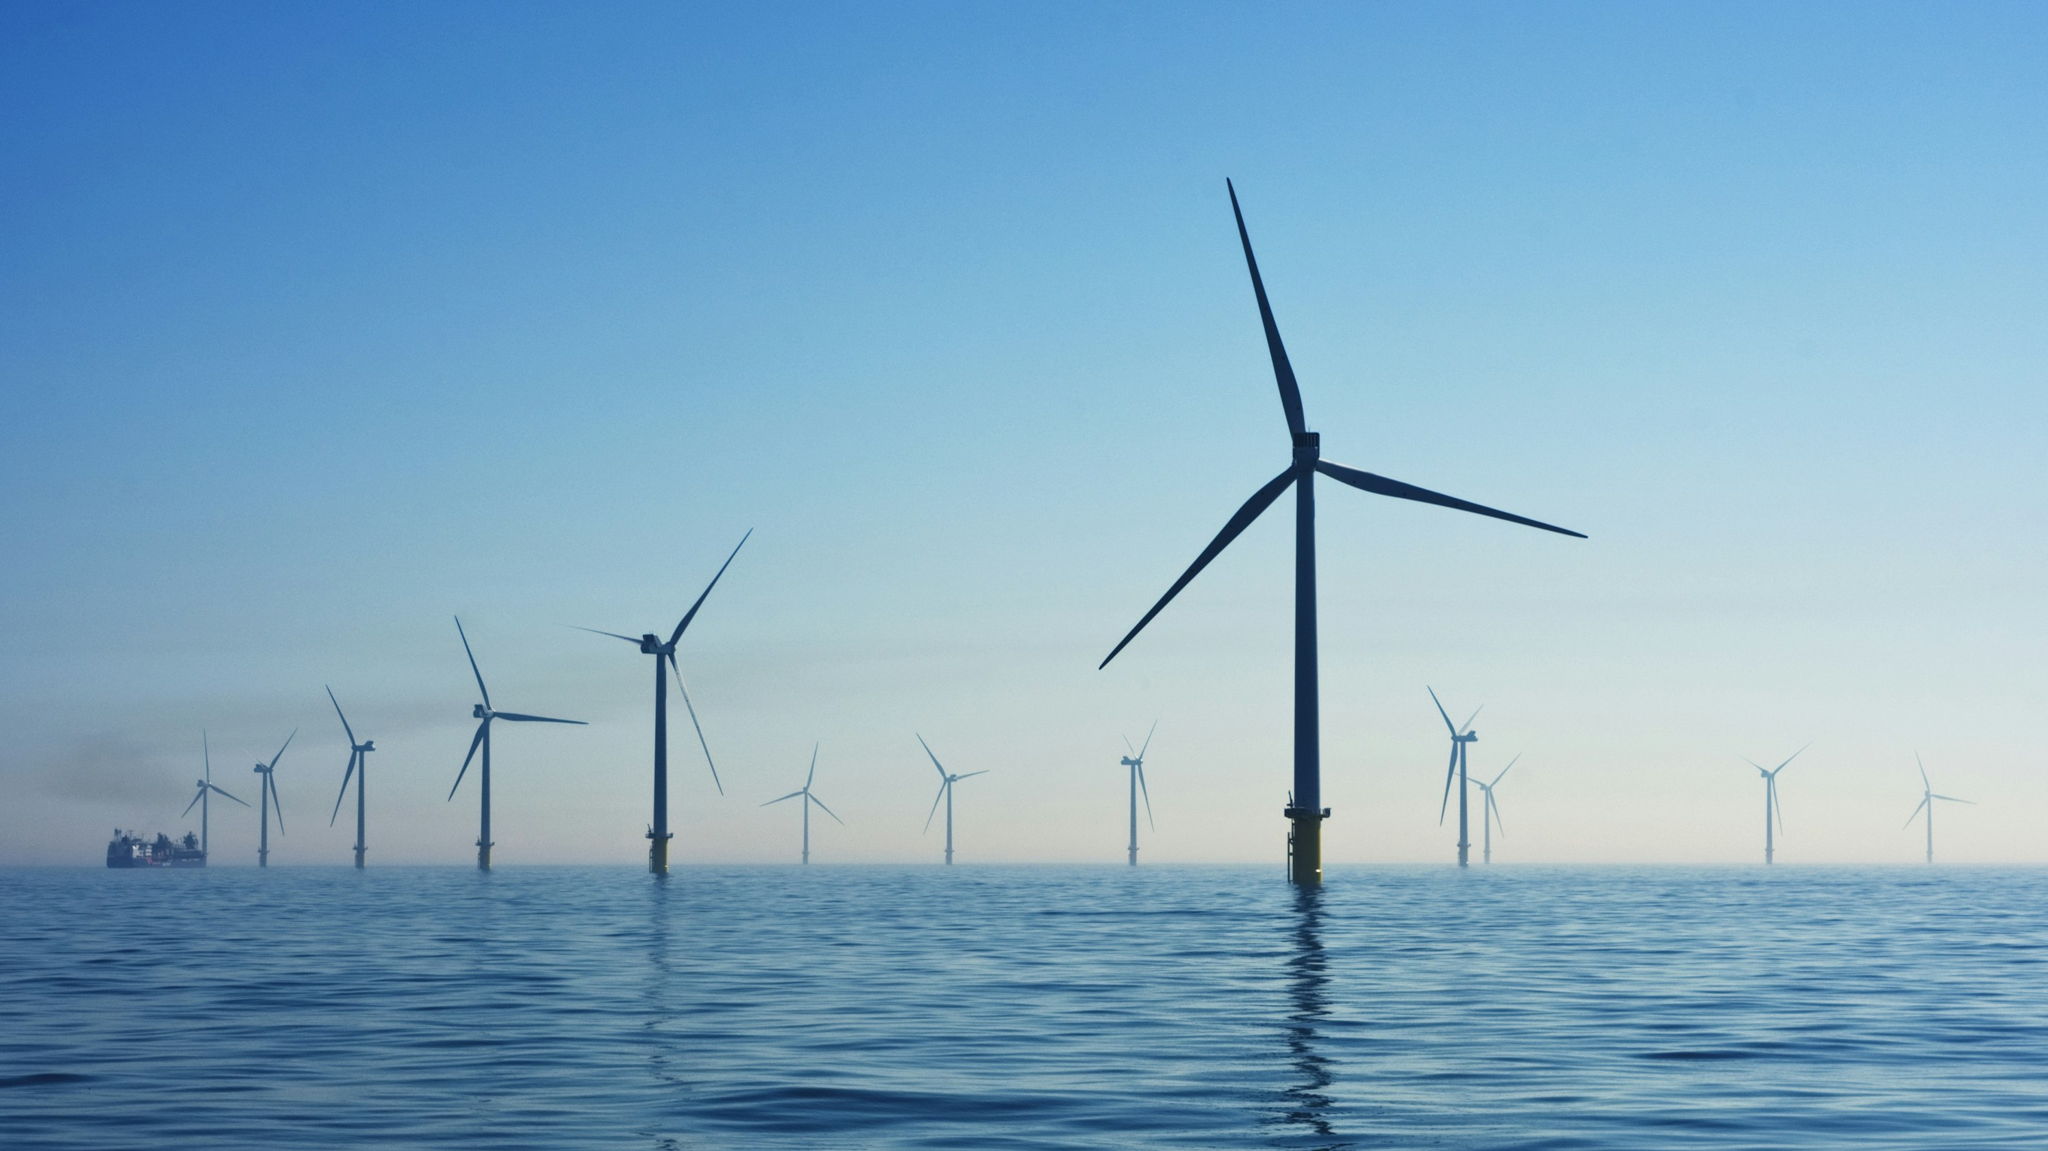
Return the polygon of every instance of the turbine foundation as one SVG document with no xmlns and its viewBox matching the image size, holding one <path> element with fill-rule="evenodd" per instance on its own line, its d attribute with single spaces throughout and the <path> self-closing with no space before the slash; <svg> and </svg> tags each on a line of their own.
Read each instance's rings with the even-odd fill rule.
<svg viewBox="0 0 2048 1151">
<path fill-rule="evenodd" d="M 651 874 L 666 876 L 668 872 L 668 843 L 673 837 L 672 833 L 657 834 L 651 830 L 646 834 L 650 842 L 649 855 L 649 869 Z"/>
<path fill-rule="evenodd" d="M 1283 810 L 1283 814 L 1291 823 L 1288 841 L 1289 879 L 1296 885 L 1308 887 L 1320 886 L 1322 880 L 1322 869 L 1320 823 L 1331 815 L 1331 809 L 1323 808 L 1319 810 L 1290 807 Z"/>
</svg>

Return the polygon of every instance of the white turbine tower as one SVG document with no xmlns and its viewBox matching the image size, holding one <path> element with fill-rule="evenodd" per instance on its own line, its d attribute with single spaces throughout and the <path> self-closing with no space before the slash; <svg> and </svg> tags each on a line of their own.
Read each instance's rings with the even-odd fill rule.
<svg viewBox="0 0 2048 1151">
<path fill-rule="evenodd" d="M 1933 860 L 1932 801 L 1939 800 L 1974 805 L 1974 801 L 1933 793 L 1919 753 L 1916 752 L 1916 760 L 1923 782 L 1923 799 L 1905 823 L 1906 828 L 1925 811 L 1926 831 L 1926 862 L 1931 864 Z"/>
<path fill-rule="evenodd" d="M 814 779 L 819 745 L 814 744 L 814 752 L 804 786 L 798 790 L 761 804 L 765 807 L 793 798 L 802 797 L 803 803 L 801 862 L 806 865 L 810 862 L 809 831 L 809 807 L 814 804 L 843 826 L 843 821 L 809 790 Z"/>
<path fill-rule="evenodd" d="M 1782 824 L 1782 812 L 1779 804 L 1776 784 L 1777 776 L 1789 763 L 1810 746 L 1809 742 L 1774 768 L 1767 769 L 1753 760 L 1743 759 L 1759 771 L 1766 784 L 1765 813 L 1766 818 L 1765 861 L 1767 865 L 1774 863 L 1774 841 L 1776 824 Z"/>
<path fill-rule="evenodd" d="M 1135 749 L 1132 755 L 1120 758 L 1120 764 L 1130 768 L 1130 791 L 1128 861 L 1130 866 L 1136 866 L 1138 853 L 1138 832 L 1137 813 L 1140 794 L 1143 794 L 1148 826 L 1156 831 L 1149 802 L 1149 793 L 1143 774 L 1144 757 L 1157 724 L 1156 719 L 1143 744 Z M 1130 740 L 1125 736 L 1127 749 L 1131 748 Z"/>
<path fill-rule="evenodd" d="M 924 831 L 928 832 L 932 821 L 936 814 L 940 801 L 944 801 L 947 817 L 944 863 L 949 866 L 954 863 L 953 785 L 959 781 L 989 772 L 984 770 L 961 774 L 949 774 L 919 734 L 917 738 L 943 779 L 932 809 L 928 816 Z"/>
<path fill-rule="evenodd" d="M 1494 787 L 1519 760 L 1519 754 L 1490 781 L 1484 782 L 1473 780 L 1472 784 L 1480 789 L 1482 793 L 1483 863 L 1491 863 L 1491 836 L 1493 827 L 1499 825 L 1504 835 L 1504 826 L 1501 822 L 1494 796 Z"/>
</svg>

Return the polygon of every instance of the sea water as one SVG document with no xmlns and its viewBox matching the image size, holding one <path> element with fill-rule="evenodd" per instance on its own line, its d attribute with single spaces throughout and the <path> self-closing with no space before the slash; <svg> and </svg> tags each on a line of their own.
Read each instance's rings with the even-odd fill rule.
<svg viewBox="0 0 2048 1151">
<path fill-rule="evenodd" d="M 23 1148 L 1615 1148 L 2048 1148 L 2048 871 L 1929 868 L 1334 868 L 1318 895 L 1295 892 L 1274 867 L 683 867 L 665 881 L 628 868 L 292 868 L 189 871 L 11 870 L 0 881 L 0 1147 Z"/>
</svg>

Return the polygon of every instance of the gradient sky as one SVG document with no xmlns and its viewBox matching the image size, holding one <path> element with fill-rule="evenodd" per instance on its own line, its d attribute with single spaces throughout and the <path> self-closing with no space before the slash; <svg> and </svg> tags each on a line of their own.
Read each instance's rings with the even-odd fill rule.
<svg viewBox="0 0 2048 1151">
<path fill-rule="evenodd" d="M 1222 183 L 1232 176 L 1326 457 L 1589 532 L 1585 542 L 1319 484 L 1326 849 L 1330 862 L 1450 860 L 1455 833 L 1435 822 L 1446 742 L 1424 684 L 1461 715 L 1482 702 L 1475 771 L 1524 757 L 1502 786 L 1502 861 L 1751 861 L 1761 855 L 1759 760 L 1814 744 L 1783 776 L 1782 862 L 1916 861 L 1917 749 L 1946 793 L 1937 846 L 1947 861 L 2042 861 L 2048 796 L 2035 720 L 2047 698 L 2048 424 L 2048 11 L 2035 4 L 980 5 L 56 4 L 0 10 L 0 780 L 0 863 L 94 864 L 112 826 L 179 831 L 207 730 L 219 783 L 254 800 L 249 765 L 300 729 L 276 776 L 289 823 L 275 863 L 344 865 L 353 830 L 325 824 L 348 752 L 322 683 L 370 738 L 372 863 L 467 861 L 475 834 L 475 782 L 443 801 L 472 731 L 458 611 L 500 707 L 590 720 L 589 728 L 501 728 L 493 770 L 498 863 L 644 859 L 651 702 L 645 656 L 563 625 L 666 633 L 744 530 L 757 531 L 683 643 L 683 661 L 727 790 L 718 797 L 684 724 L 672 734 L 676 861 L 793 861 L 797 811 L 755 805 L 796 787 L 819 740 L 818 791 L 848 822 L 813 827 L 819 862 L 938 859 L 939 831 L 919 835 L 937 781 L 912 732 L 960 772 L 961 860 L 1121 860 L 1125 811 L 1119 754 L 1156 716 L 1148 860 L 1280 862 L 1290 761 L 1291 527 L 1283 508 L 1251 529 L 1104 672 L 1095 665 L 1253 490 L 1287 463 L 1288 442 Z M 215 809 L 216 862 L 254 863 L 255 819 Z"/>
</svg>

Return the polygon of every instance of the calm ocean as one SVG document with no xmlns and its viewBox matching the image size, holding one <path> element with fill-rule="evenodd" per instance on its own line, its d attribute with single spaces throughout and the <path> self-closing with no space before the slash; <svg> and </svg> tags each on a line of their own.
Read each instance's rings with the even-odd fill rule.
<svg viewBox="0 0 2048 1151">
<path fill-rule="evenodd" d="M 628 868 L 223 869 L 197 872 L 0 871 L 0 1147 L 29 1148 L 1549 1148 L 2048 1148 L 2048 871 L 1963 869 L 1337 868 L 1318 898 L 1295 894 L 1274 867 L 685 867 L 665 883 Z"/>
</svg>

